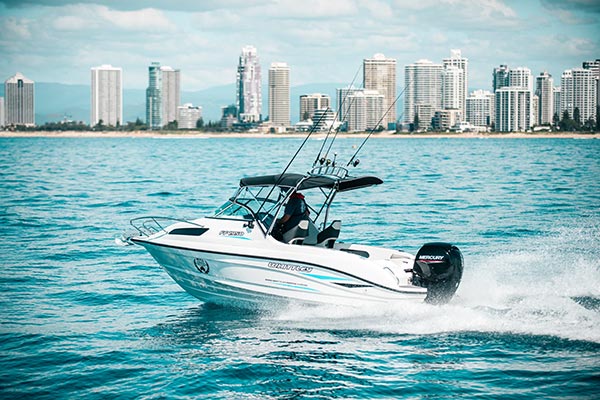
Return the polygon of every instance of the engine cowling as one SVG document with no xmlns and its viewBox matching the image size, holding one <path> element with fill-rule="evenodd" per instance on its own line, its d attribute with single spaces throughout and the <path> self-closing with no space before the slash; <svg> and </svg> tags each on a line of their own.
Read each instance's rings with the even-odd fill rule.
<svg viewBox="0 0 600 400">
<path fill-rule="evenodd" d="M 448 302 L 452 298 L 456 291 L 462 278 L 463 266 L 463 256 L 459 249 L 454 245 L 447 243 L 437 242 L 439 243 L 428 243 L 422 246 L 415 257 L 412 282 L 416 285 L 427 288 L 427 296 L 425 302 L 433 304 L 443 304 Z"/>
</svg>

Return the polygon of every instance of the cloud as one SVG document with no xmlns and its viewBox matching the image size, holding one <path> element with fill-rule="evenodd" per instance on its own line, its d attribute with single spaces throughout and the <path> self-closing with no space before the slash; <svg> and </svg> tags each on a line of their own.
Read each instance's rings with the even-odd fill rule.
<svg viewBox="0 0 600 400">
<path fill-rule="evenodd" d="M 489 29 L 493 27 L 499 27 L 514 26 L 518 24 L 518 15 L 513 9 L 500 0 L 480 0 L 476 1 L 468 0 L 395 0 L 394 4 L 400 14 L 407 14 L 412 17 L 417 16 L 422 20 L 435 21 L 435 26 L 443 26 L 452 29 L 460 29 L 464 31 L 465 27 L 483 29 Z"/>
<path fill-rule="evenodd" d="M 591 13 L 600 13 L 600 2 L 596 0 L 541 0 L 541 4 L 548 9 L 555 10 L 570 10 L 578 12 Z"/>
<path fill-rule="evenodd" d="M 6 18 L 0 18 L 0 30 L 2 33 L 0 37 L 0 41 L 3 42 L 6 40 L 22 40 L 29 39 L 31 36 L 30 28 L 31 20 L 27 19 L 19 19 L 12 17 Z"/>
<path fill-rule="evenodd" d="M 56 7 L 60 7 L 70 5 L 102 5 L 115 10 L 130 11 L 148 8 L 176 11 L 203 11 L 230 8 L 242 8 L 248 6 L 248 2 L 243 0 L 213 0 L 191 1 L 161 0 L 62 0 L 0 0 L 0 4 L 4 4 L 10 8 L 17 8 L 41 6 Z M 252 2 L 254 5 L 258 2 Z M 267 0 L 262 1 L 267 3 Z"/>
</svg>

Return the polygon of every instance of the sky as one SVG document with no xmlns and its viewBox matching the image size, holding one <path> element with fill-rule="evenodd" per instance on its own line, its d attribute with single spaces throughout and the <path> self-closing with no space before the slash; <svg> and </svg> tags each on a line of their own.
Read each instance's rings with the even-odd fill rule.
<svg viewBox="0 0 600 400">
<path fill-rule="evenodd" d="M 106 64 L 122 67 L 125 88 L 146 88 L 148 78 L 148 65 L 154 60 L 181 70 L 182 90 L 193 91 L 234 83 L 239 54 L 245 45 L 256 46 L 261 62 L 263 83 L 267 81 L 269 64 L 273 62 L 287 62 L 291 67 L 291 86 L 324 82 L 351 82 L 364 60 L 379 52 L 398 61 L 398 86 L 402 86 L 404 66 L 425 58 L 438 63 L 454 49 L 461 49 L 463 57 L 469 58 L 469 88 L 491 90 L 491 70 L 500 64 L 529 67 L 534 75 L 547 70 L 558 80 L 565 69 L 581 66 L 582 61 L 600 59 L 600 0 L 256 0 L 200 0 L 186 1 L 152 0 L 0 0 L 0 79 L 5 80 L 18 71 L 37 82 L 55 82 L 71 84 L 90 84 L 90 67 Z"/>
</svg>

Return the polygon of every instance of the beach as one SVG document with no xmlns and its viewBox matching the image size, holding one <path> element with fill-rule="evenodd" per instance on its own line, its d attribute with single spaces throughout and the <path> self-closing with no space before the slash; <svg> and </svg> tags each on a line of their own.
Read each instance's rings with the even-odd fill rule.
<svg viewBox="0 0 600 400">
<path fill-rule="evenodd" d="M 280 137 L 303 138 L 307 136 L 308 132 L 278 133 L 240 132 L 209 132 L 187 131 L 0 131 L 0 137 L 48 137 L 93 138 L 144 137 L 179 138 L 183 137 L 188 138 L 259 138 Z M 398 133 L 388 131 L 372 133 L 371 138 L 393 138 L 406 139 L 429 138 L 502 138 L 510 139 L 517 138 L 564 138 L 595 139 L 600 138 L 600 133 L 580 132 L 519 132 L 507 133 L 497 132 L 475 133 L 445 133 L 441 132 L 421 133 Z M 359 138 L 368 136 L 369 132 L 359 133 L 338 133 L 336 137 L 346 137 Z M 328 134 L 324 132 L 316 132 L 311 135 L 312 138 L 325 138 Z M 328 136 L 334 136 L 333 132 Z"/>
</svg>

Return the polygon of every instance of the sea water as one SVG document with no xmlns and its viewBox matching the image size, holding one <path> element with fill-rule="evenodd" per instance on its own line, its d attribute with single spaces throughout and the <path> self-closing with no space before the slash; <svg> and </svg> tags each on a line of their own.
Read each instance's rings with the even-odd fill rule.
<svg viewBox="0 0 600 400">
<path fill-rule="evenodd" d="M 240 177 L 281 172 L 303 139 L 290 138 L 219 138 L 195 139 L 124 138 L 0 138 L 0 398 L 220 398 L 224 399 L 351 398 L 597 398 L 600 394 L 600 140 L 550 139 L 371 139 L 359 153 L 360 164 L 351 174 L 377 175 L 384 180 L 384 185 L 338 195 L 333 213 L 343 222 L 340 240 L 392 247 L 415 253 L 425 241 L 449 241 L 461 248 L 465 261 L 464 279 L 452 303 L 445 305 L 407 304 L 403 306 L 342 308 L 331 306 L 308 307 L 275 304 L 270 312 L 219 307 L 199 302 L 176 285 L 141 247 L 117 247 L 114 242 L 131 218 L 149 215 L 194 218 L 210 214 L 236 190 Z M 324 142 L 311 138 L 290 167 L 290 171 L 307 172 Z M 342 166 L 360 145 L 360 138 L 338 138 L 327 156 Z"/>
</svg>

